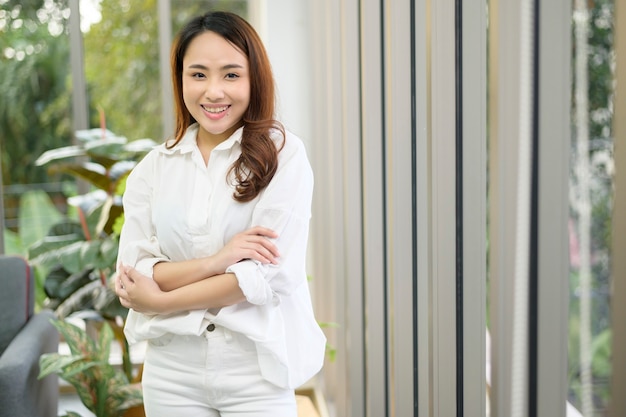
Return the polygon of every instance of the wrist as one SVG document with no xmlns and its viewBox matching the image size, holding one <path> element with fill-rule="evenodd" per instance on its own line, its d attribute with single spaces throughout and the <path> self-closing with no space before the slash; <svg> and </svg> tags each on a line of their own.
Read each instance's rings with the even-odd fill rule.
<svg viewBox="0 0 626 417">
<path fill-rule="evenodd" d="M 216 275 L 224 273 L 225 267 L 220 265 L 219 253 L 205 258 L 204 267 L 204 272 L 206 277 L 212 277 Z"/>
</svg>

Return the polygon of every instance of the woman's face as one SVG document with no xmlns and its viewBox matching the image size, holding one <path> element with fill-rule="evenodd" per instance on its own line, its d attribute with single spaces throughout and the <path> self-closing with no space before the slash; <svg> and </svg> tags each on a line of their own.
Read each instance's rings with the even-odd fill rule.
<svg viewBox="0 0 626 417">
<path fill-rule="evenodd" d="M 190 43 L 183 58 L 182 77 L 182 90 L 184 103 L 191 115 L 200 125 L 198 140 L 208 140 L 214 144 L 224 141 L 238 128 L 242 125 L 243 115 L 247 109 L 250 101 L 250 84 L 248 60 L 244 54 L 221 36 L 213 32 L 207 31 L 195 37 Z"/>
</svg>

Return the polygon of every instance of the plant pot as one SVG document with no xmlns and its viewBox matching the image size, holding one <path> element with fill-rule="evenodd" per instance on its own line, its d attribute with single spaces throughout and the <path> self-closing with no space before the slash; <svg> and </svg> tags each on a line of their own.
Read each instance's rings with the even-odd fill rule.
<svg viewBox="0 0 626 417">
<path fill-rule="evenodd" d="M 139 405 L 141 406 L 136 406 L 129 409 L 124 412 L 122 416 L 125 417 L 145 417 L 145 411 L 143 405 Z"/>
</svg>

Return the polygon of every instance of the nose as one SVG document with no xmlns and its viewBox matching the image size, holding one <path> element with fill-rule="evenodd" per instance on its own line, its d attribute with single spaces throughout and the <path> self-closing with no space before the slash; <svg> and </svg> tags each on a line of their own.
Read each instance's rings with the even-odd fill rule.
<svg viewBox="0 0 626 417">
<path fill-rule="evenodd" d="M 216 101 L 220 100 L 224 98 L 224 93 L 223 86 L 220 80 L 208 79 L 206 83 L 205 96 L 208 100 L 212 101 Z"/>
</svg>

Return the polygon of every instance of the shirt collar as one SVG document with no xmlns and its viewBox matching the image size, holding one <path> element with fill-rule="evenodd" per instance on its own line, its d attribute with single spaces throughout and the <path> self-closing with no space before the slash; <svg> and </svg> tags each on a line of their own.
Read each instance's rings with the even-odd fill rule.
<svg viewBox="0 0 626 417">
<path fill-rule="evenodd" d="M 199 126 L 196 122 L 188 127 L 185 133 L 177 145 L 168 149 L 165 145 L 160 147 L 161 152 L 167 154 L 173 154 L 177 152 L 183 154 L 191 152 L 198 148 L 196 140 Z M 214 150 L 227 150 L 232 148 L 236 143 L 241 144 L 243 127 L 240 127 L 227 139 L 216 146 Z M 170 143 L 174 140 L 171 139 L 166 142 Z"/>
</svg>

